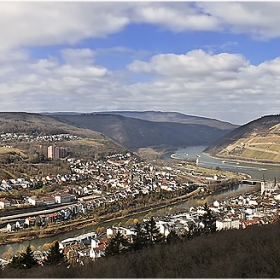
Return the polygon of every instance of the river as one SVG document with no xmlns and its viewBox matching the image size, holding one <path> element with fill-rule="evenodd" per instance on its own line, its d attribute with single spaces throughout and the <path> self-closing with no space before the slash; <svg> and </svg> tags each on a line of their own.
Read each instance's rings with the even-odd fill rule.
<svg viewBox="0 0 280 280">
<path fill-rule="evenodd" d="M 196 146 L 194 147 L 190 147 L 179 149 L 172 153 L 168 153 L 163 156 L 163 159 L 169 161 L 173 158 L 184 159 L 194 159 L 198 158 L 198 165 L 202 167 L 210 168 L 214 168 L 219 167 L 223 170 L 228 171 L 232 171 L 249 174 L 253 179 L 260 180 L 264 176 L 266 180 L 271 181 L 275 178 L 278 180 L 280 179 L 280 166 L 265 164 L 259 164 L 239 162 L 230 161 L 213 158 L 203 154 L 203 150 L 206 149 L 206 146 Z"/>
<path fill-rule="evenodd" d="M 242 163 L 236 164 L 235 162 L 225 161 L 223 164 L 222 160 L 211 158 L 201 152 L 207 147 L 205 146 L 197 146 L 195 147 L 191 147 L 179 149 L 173 153 L 165 154 L 162 158 L 168 161 L 172 160 L 172 157 L 183 159 L 198 158 L 199 162 L 199 166 L 210 168 L 215 168 L 218 166 L 222 169 L 228 171 L 235 171 L 251 175 L 253 179 L 262 179 L 263 174 L 267 180 L 279 179 L 280 170 L 280 166 L 269 165 L 263 164 L 263 165 L 247 163 Z M 17 243 L 6 245 L 0 245 L 0 258 L 4 252 L 8 251 L 11 246 L 15 253 L 22 245 L 26 248 L 29 244 L 34 246 L 36 249 L 40 246 L 46 243 L 50 243 L 57 239 L 62 240 L 71 237 L 94 231 L 99 227 L 109 227 L 117 222 L 115 221 L 100 224 L 62 234 L 55 236 Z M 221 195 L 233 193 L 242 189 L 249 189 L 253 187 L 250 185 L 239 185 L 239 186 L 226 191 L 222 191 Z M 139 214 L 132 217 L 117 220 L 123 223 L 131 218 L 137 218 L 146 214 Z M 175 204 L 186 208 L 186 202 L 182 202 Z"/>
<path fill-rule="evenodd" d="M 149 212 L 155 212 L 159 209 L 155 209 L 144 213 L 140 213 L 129 217 L 123 218 L 113 221 L 100 223 L 97 225 L 90 226 L 82 229 L 74 230 L 70 232 L 65 233 L 54 236 L 26 241 L 10 244 L 0 246 L 0 259 L 4 252 L 6 252 L 11 248 L 15 252 L 21 248 L 25 248 L 29 245 L 31 245 L 38 249 L 38 247 L 43 245 L 47 243 L 52 243 L 55 239 L 60 241 L 70 237 L 73 237 L 94 231 L 99 227 L 103 227 L 106 228 L 112 226 L 112 225 L 120 222 L 124 224 L 128 219 L 133 219 L 145 216 Z M 215 199 L 219 199 L 219 196 L 224 197 L 225 195 L 229 195 L 234 193 L 240 191 L 240 190 L 249 192 L 255 186 L 243 184 L 232 187 L 227 190 L 223 190 L 219 193 L 215 195 Z M 170 207 L 179 206 L 183 208 L 187 208 L 188 200 L 176 203 L 175 205 L 170 206 Z M 169 207 L 168 205 L 164 207 Z"/>
</svg>

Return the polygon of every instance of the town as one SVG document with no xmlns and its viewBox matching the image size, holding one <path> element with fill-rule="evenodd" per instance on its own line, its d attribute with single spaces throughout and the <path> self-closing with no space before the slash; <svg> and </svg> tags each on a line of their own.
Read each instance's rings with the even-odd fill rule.
<svg viewBox="0 0 280 280">
<path fill-rule="evenodd" d="M 144 199 L 156 194 L 155 200 L 169 198 L 193 193 L 206 194 L 210 184 L 225 182 L 233 178 L 228 178 L 225 172 L 217 170 L 207 173 L 199 171 L 193 166 L 182 162 L 176 162 L 171 166 L 167 163 L 159 167 L 146 162 L 132 153 L 114 154 L 106 157 L 102 160 L 84 161 L 80 159 L 67 158 L 72 173 L 51 175 L 26 179 L 22 178 L 5 180 L 1 181 L 1 191 L 11 192 L 21 188 L 28 191 L 37 185 L 44 186 L 52 190 L 53 186 L 60 186 L 58 190 L 20 198 L 11 200 L 5 199 L 0 199 L 0 208 L 5 210 L 0 217 L 2 233 L 15 232 L 29 228 L 42 228 L 54 224 L 63 223 L 84 216 L 88 217 L 99 210 L 107 212 L 118 212 L 124 210 L 126 205 L 135 206 L 137 199 L 140 205 Z M 217 230 L 244 229 L 248 226 L 255 224 L 263 225 L 275 222 L 279 216 L 279 207 L 280 193 L 279 186 L 276 182 L 270 183 L 263 179 L 259 191 L 247 193 L 208 204 L 209 208 L 215 217 Z M 135 233 L 135 224 L 128 226 L 116 226 L 105 229 L 101 232 L 92 232 L 64 240 L 60 240 L 60 248 L 70 262 L 83 263 L 103 256 L 112 236 L 119 232 L 130 241 Z M 197 205 L 175 214 L 161 216 L 155 215 L 154 219 L 161 234 L 166 238 L 173 229 L 179 236 L 189 231 L 192 226 L 203 227 L 200 217 L 205 213 L 203 205 Z M 36 258 L 40 263 L 47 253 L 36 250 Z M 27 207 L 23 213 L 11 214 L 14 209 L 23 209 Z M 11 260 L 2 258 L 2 264 L 6 264 Z M 27 209 L 38 209 L 34 213 Z M 40 207 L 47 207 L 42 210 Z"/>
</svg>

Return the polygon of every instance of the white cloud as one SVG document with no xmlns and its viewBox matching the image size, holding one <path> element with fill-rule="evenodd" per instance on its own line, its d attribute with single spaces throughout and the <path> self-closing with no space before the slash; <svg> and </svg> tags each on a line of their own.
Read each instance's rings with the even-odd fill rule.
<svg viewBox="0 0 280 280">
<path fill-rule="evenodd" d="M 278 27 L 280 23 L 279 13 L 280 3 L 274 2 L 153 2 L 62 2 L 54 2 L 0 2 L 0 32 L 1 40 L 0 49 L 8 49 L 26 46 L 38 46 L 62 44 L 73 45 L 87 38 L 105 37 L 110 34 L 119 32 L 128 25 L 132 23 L 149 23 L 175 32 L 190 31 L 220 31 L 229 30 L 236 33 L 247 33 L 259 39 L 275 38 L 280 36 L 280 31 Z"/>
<path fill-rule="evenodd" d="M 127 4 L 118 3 L 114 4 L 106 2 L 33 2 L 26 3 L 22 2 L 0 2 L 0 32 L 1 38 L 6 38 L 1 40 L 0 48 L 4 49 L 22 46 L 33 46 L 63 44 L 74 44 L 86 38 L 95 37 L 103 37 L 109 34 L 120 31 L 129 21 L 128 16 L 122 14 Z"/>
<path fill-rule="evenodd" d="M 141 61 L 134 61 L 127 69 L 137 73 L 147 73 L 154 76 L 153 81 L 135 85 L 131 85 L 130 90 L 137 93 L 136 96 L 153 96 L 152 100 L 149 100 L 149 106 L 152 106 L 167 110 L 175 110 L 192 114 L 199 115 L 204 113 L 215 118 L 225 119 L 225 115 L 231 121 L 237 123 L 242 123 L 242 119 L 247 112 L 245 111 L 250 111 L 252 121 L 252 115 L 258 117 L 265 114 L 278 113 L 278 109 L 274 101 L 278 99 L 280 86 L 280 58 L 273 60 L 264 62 L 257 66 L 252 65 L 243 57 L 239 55 L 223 53 L 215 55 L 204 52 L 201 50 L 195 50 L 183 55 L 167 54 L 156 55 L 147 62 Z M 240 113 L 234 115 L 235 110 Z M 264 99 L 266 104 L 261 104 Z"/>
<path fill-rule="evenodd" d="M 280 37 L 279 18 L 280 3 L 266 2 L 149 2 L 36 2 L 0 2 L 0 94 L 2 110 L 38 112 L 43 111 L 75 111 L 90 112 L 98 110 L 154 110 L 177 111 L 189 114 L 202 115 L 227 120 L 237 123 L 242 123 L 248 111 L 248 122 L 254 116 L 258 117 L 267 113 L 279 113 L 277 101 L 280 88 L 280 58 L 264 62 L 256 66 L 252 65 L 246 58 L 238 54 L 220 53 L 214 54 L 200 50 L 194 50 L 183 54 L 165 53 L 155 55 L 147 60 L 149 50 L 135 50 L 123 47 L 119 41 L 105 49 L 76 48 L 75 44 L 87 38 L 102 37 L 118 32 L 131 23 L 148 23 L 174 32 L 208 30 L 249 34 L 258 40 Z M 124 54 L 136 58 L 124 71 L 111 71 L 96 62 L 96 58 Z M 67 49 L 61 51 L 62 61 L 45 53 L 43 59 L 32 58 L 22 47 L 52 45 L 69 44 Z"/>
<path fill-rule="evenodd" d="M 154 55 L 148 62 L 136 60 L 128 67 L 132 72 L 128 71 L 114 72 L 92 62 L 88 63 L 94 53 L 89 50 L 74 50 L 68 49 L 62 52 L 67 58 L 67 63 L 61 62 L 52 57 L 36 60 L 31 58 L 26 54 L 21 56 L 14 53 L 6 53 L 11 61 L 5 60 L 0 67 L 0 74 L 9 68 L 8 74 L 0 75 L 0 94 L 2 110 L 35 112 L 50 111 L 72 111 L 89 112 L 101 110 L 149 110 L 178 111 L 183 113 L 210 117 L 242 124 L 250 111 L 247 121 L 265 114 L 278 113 L 279 109 L 276 100 L 278 99 L 280 87 L 280 58 L 264 62 L 257 66 L 251 65 L 243 56 L 225 53 L 210 54 L 198 49 L 181 55 L 171 54 Z M 152 77 L 148 82 L 134 82 L 129 79 L 129 73 L 135 75 L 142 72 L 147 73 Z M 81 59 L 85 58 L 87 62 L 83 65 L 77 58 Z"/>
<path fill-rule="evenodd" d="M 195 78 L 200 79 L 201 76 L 212 76 L 214 72 L 215 74 L 224 76 L 223 72 L 224 73 L 238 72 L 242 68 L 247 66 L 249 62 L 245 60 L 242 56 L 233 54 L 224 53 L 213 55 L 207 53 L 201 50 L 193 50 L 183 55 L 167 54 L 161 54 L 153 56 L 150 62 L 145 62 L 137 60 L 128 66 L 128 69 L 135 72 L 144 73 L 153 73 L 160 74 L 166 76 L 182 77 L 185 79 Z"/>
<path fill-rule="evenodd" d="M 157 3 L 141 3 L 134 11 L 135 15 L 132 19 L 137 22 L 142 22 L 154 24 L 164 27 L 173 31 L 178 32 L 188 30 L 215 30 L 219 29 L 218 22 L 215 18 L 211 16 L 206 13 L 202 13 L 196 8 L 185 2 L 163 2 Z"/>
<path fill-rule="evenodd" d="M 227 30 L 235 33 L 244 34 L 250 34 L 253 38 L 257 39 L 266 40 L 280 36 L 280 31 L 278 27 L 280 24 L 279 12 L 280 10 L 280 2 L 253 1 L 235 2 L 209 2 L 197 2 L 197 5 L 203 9 L 206 12 L 210 14 L 219 21 L 224 30 Z"/>
<path fill-rule="evenodd" d="M 65 49 L 61 51 L 62 55 L 63 58 L 66 63 L 74 64 L 78 64 L 86 65 L 91 64 L 94 62 L 95 52 L 87 48 L 88 49 Z"/>
</svg>

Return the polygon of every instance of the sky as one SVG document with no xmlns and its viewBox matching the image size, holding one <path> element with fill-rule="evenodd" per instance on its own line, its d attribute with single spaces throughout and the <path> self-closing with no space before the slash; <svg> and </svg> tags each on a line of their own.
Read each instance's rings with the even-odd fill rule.
<svg viewBox="0 0 280 280">
<path fill-rule="evenodd" d="M 171 1 L 129 1 L 125 2 L 91 1 L 0 1 L 0 112 L 27 112 L 31 113 L 54 112 L 74 112 L 87 113 L 105 111 L 149 111 L 178 112 L 183 114 L 217 119 L 239 125 L 245 124 L 264 115 L 279 114 L 280 100 L 280 2 L 256 1 L 244 2 L 224 1 L 181 1 L 177 2 Z"/>
</svg>

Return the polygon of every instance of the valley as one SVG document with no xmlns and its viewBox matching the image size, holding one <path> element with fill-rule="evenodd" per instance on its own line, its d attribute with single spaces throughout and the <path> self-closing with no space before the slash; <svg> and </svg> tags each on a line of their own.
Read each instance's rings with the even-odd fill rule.
<svg viewBox="0 0 280 280">
<path fill-rule="evenodd" d="M 7 204 L 0 209 L 1 226 L 4 234 L 0 234 L 1 243 L 6 244 L 18 240 L 29 240 L 71 231 L 75 228 L 81 228 L 107 220 L 112 220 L 172 204 L 193 195 L 206 196 L 251 177 L 244 172 L 234 171 L 216 165 L 205 167 L 195 161 L 195 156 L 184 159 L 162 160 L 163 154 L 177 145 L 166 142 L 162 144 L 147 142 L 145 136 L 141 141 L 146 144 L 137 144 L 131 149 L 131 145 L 123 146 L 119 138 L 107 132 L 116 131 L 116 135 L 133 136 L 129 141 L 133 142 L 139 131 L 143 134 L 143 125 L 154 129 L 154 133 L 160 136 L 159 140 L 163 143 L 166 131 L 170 130 L 174 137 L 188 138 L 188 142 L 206 145 L 205 153 L 209 152 L 208 142 L 214 144 L 243 127 L 228 131 L 230 125 L 221 123 L 222 129 L 215 127 L 220 122 L 210 120 L 211 126 L 206 128 L 201 119 L 193 118 L 198 124 L 174 124 L 175 119 L 174 114 L 160 114 L 159 120 L 166 120 L 171 117 L 170 122 L 156 122 L 132 119 L 126 117 L 103 114 L 66 115 L 42 116 L 14 113 L 16 114 L 0 114 L 5 130 L 10 124 L 10 130 L 1 133 L 0 162 L 0 176 L 2 180 L 0 198 Z M 243 137 L 227 148 L 230 155 L 224 156 L 220 153 L 211 156 L 224 159 L 223 162 L 235 160 L 233 153 L 241 145 L 255 151 L 262 149 L 277 156 L 276 127 L 270 130 L 273 134 L 266 143 L 262 137 L 247 140 Z M 45 201 L 54 199 L 60 194 L 66 194 L 75 199 L 61 208 L 51 210 L 54 204 L 48 206 L 48 211 L 43 211 L 44 221 L 37 215 L 29 213 L 29 209 L 33 211 Z M 49 159 L 47 151 L 50 145 L 61 146 L 69 152 L 66 158 Z M 5 219 L 3 218 L 16 210 L 27 213 L 17 220 L 16 216 Z M 27 217 L 34 217 L 34 224 L 25 227 Z M 156 120 L 156 114 L 149 113 L 149 118 Z M 97 125 L 102 130 L 95 132 L 93 123 Z M 53 220 L 49 216 L 55 213 L 57 218 Z M 217 129 L 224 136 L 218 138 Z M 17 222 L 22 225 L 14 231 Z M 194 134 L 190 140 L 186 133 Z M 203 155 L 200 155 L 199 162 L 203 161 Z M 182 130 L 173 131 L 176 126 Z M 8 224 L 10 228 L 8 233 L 6 228 Z M 66 219 L 65 210 L 69 214 Z M 237 159 L 242 162 L 242 156 Z M 156 127 L 160 128 L 160 134 Z M 17 124 L 15 129 L 15 119 Z"/>
</svg>

